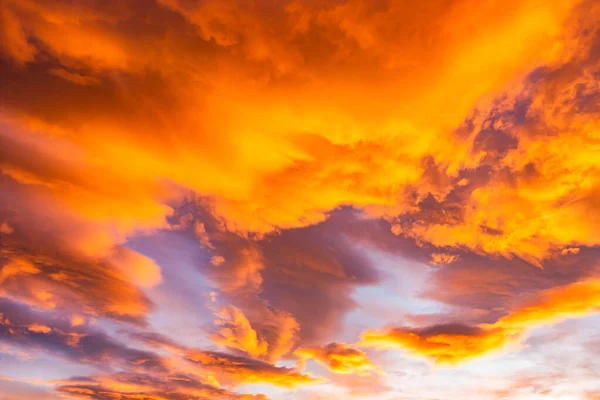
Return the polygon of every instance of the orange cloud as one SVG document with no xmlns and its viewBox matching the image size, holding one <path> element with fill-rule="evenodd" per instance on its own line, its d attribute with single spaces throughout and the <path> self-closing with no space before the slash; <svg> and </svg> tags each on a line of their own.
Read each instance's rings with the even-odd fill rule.
<svg viewBox="0 0 600 400">
<path fill-rule="evenodd" d="M 37 268 L 32 264 L 25 260 L 17 259 L 12 259 L 9 263 L 5 264 L 0 272 L 0 283 L 3 283 L 7 280 L 12 276 L 23 275 L 33 275 L 37 274 L 41 272 L 41 270 Z"/>
<path fill-rule="evenodd" d="M 600 237 L 596 220 L 600 182 L 594 154 L 598 152 L 597 133 L 597 109 L 593 105 L 599 89 L 593 71 L 598 70 L 598 59 L 594 56 L 593 39 L 598 31 L 597 24 L 591 21 L 600 15 L 600 9 L 596 3 L 586 3 L 575 9 L 581 23 L 570 24 L 564 31 L 565 38 L 556 49 L 557 59 L 544 65 L 545 71 L 537 78 L 533 75 L 510 89 L 487 107 L 477 110 L 469 120 L 470 131 L 477 134 L 472 143 L 474 154 L 481 154 L 480 166 L 491 168 L 483 183 L 472 182 L 456 190 L 453 206 L 458 207 L 460 213 L 452 220 L 421 220 L 405 225 L 398 224 L 404 235 L 438 246 L 458 248 L 464 246 L 482 253 L 502 255 L 509 258 L 516 255 L 541 268 L 545 258 L 565 247 L 596 246 Z M 583 14 L 596 16 L 588 20 Z"/>
<path fill-rule="evenodd" d="M 260 289 L 263 281 L 261 271 L 264 267 L 262 260 L 262 256 L 256 248 L 248 248 L 240 249 L 235 259 L 215 258 L 213 263 L 211 258 L 211 263 L 218 269 L 214 274 L 219 282 L 221 289 L 226 292 L 234 292 L 243 290 L 256 291 Z M 224 268 L 220 265 L 227 261 L 231 261 L 228 270 L 220 271 Z"/>
<path fill-rule="evenodd" d="M 210 337 L 214 342 L 222 346 L 237 349 L 247 353 L 253 357 L 259 358 L 267 353 L 268 345 L 264 339 L 258 337 L 257 333 L 251 326 L 249 322 L 243 314 L 236 307 L 227 307 L 218 311 L 216 314 L 220 319 L 214 322 L 223 327 Z"/>
<path fill-rule="evenodd" d="M 141 286 L 154 286 L 160 283 L 162 279 L 160 268 L 152 259 L 124 247 L 117 247 L 110 257 L 111 262 L 119 269 L 128 280 L 134 284 Z"/>
<path fill-rule="evenodd" d="M 3 234 L 9 234 L 13 232 L 14 231 L 6 222 L 2 222 L 0 225 L 0 233 Z"/>
<path fill-rule="evenodd" d="M 189 372 L 199 373 L 207 379 L 211 379 L 213 383 L 222 383 L 235 385 L 244 384 L 267 384 L 287 388 L 294 388 L 307 385 L 315 385 L 325 381 L 307 374 L 303 374 L 300 370 L 293 368 L 281 367 L 270 363 L 247 357 L 231 355 L 226 353 L 200 350 L 179 345 L 170 339 L 161 335 L 147 333 L 134 335 L 136 339 L 140 340 L 153 347 L 159 346 L 183 358 L 196 367 Z"/>
<path fill-rule="evenodd" d="M 181 364 L 152 352 L 129 347 L 104 334 L 81 327 L 73 327 L 68 321 L 54 320 L 10 302 L 0 301 L 0 341 L 10 340 L 14 343 L 29 348 L 43 348 L 47 346 L 55 353 L 72 360 L 87 364 L 96 365 L 107 363 L 124 368 L 126 372 L 109 376 L 87 377 L 57 383 L 59 392 L 95 398 L 104 396 L 127 398 L 175 398 L 262 399 L 267 397 L 238 394 L 221 388 L 220 383 L 230 386 L 261 383 L 290 388 L 321 383 L 321 379 L 316 378 L 292 368 L 280 367 L 250 358 L 215 352 L 186 348 L 156 334 L 137 335 L 155 350 L 158 345 L 187 361 L 194 368 L 183 368 Z"/>
<path fill-rule="evenodd" d="M 303 364 L 308 360 L 314 360 L 330 369 L 332 372 L 342 374 L 356 374 L 362 376 L 368 376 L 374 373 L 382 373 L 379 367 L 371 362 L 363 351 L 342 343 L 331 343 L 322 347 L 306 347 L 300 348 L 294 351 L 294 355 L 300 359 L 300 363 Z"/>
<path fill-rule="evenodd" d="M 51 332 L 51 328 L 45 325 L 39 324 L 40 323 L 35 323 L 31 325 L 27 328 L 27 329 L 32 332 L 44 333 L 48 333 Z"/>
<path fill-rule="evenodd" d="M 434 333 L 430 335 L 428 331 L 423 335 L 410 329 L 391 328 L 384 331 L 367 331 L 363 334 L 360 344 L 365 346 L 374 347 L 382 349 L 389 348 L 405 349 L 412 353 L 433 359 L 437 363 L 444 364 L 453 364 L 489 353 L 506 345 L 510 338 L 506 337 L 502 331 L 472 329 L 468 329 L 468 333 Z"/>
<path fill-rule="evenodd" d="M 551 325 L 567 319 L 583 317 L 600 311 L 600 282 L 596 279 L 588 280 L 554 288 L 544 291 L 531 300 L 530 303 L 518 308 L 491 324 L 484 324 L 474 327 L 459 325 L 440 325 L 425 329 L 393 328 L 379 331 L 370 330 L 363 333 L 360 345 L 379 348 L 398 348 L 433 359 L 437 363 L 453 364 L 499 350 L 508 345 L 518 343 L 530 330 L 543 325 Z"/>
<path fill-rule="evenodd" d="M 323 383 L 323 379 L 310 376 L 292 368 L 280 367 L 252 359 L 237 357 L 219 353 L 191 350 L 186 353 L 186 358 L 190 361 L 196 363 L 214 373 L 219 381 L 220 378 L 243 384 L 267 384 L 287 388 L 294 388 L 307 385 L 312 385 Z"/>
<path fill-rule="evenodd" d="M 7 7 L 3 7 L 0 10 L 1 14 L 0 14 L 2 23 L 1 38 L 2 51 L 8 54 L 16 63 L 21 65 L 34 60 L 37 50 L 33 45 L 29 43 L 22 25 L 17 16 Z"/>
<path fill-rule="evenodd" d="M 202 382 L 192 377 L 183 375 L 177 375 L 158 377 L 142 374 L 118 373 L 107 376 L 98 376 L 87 378 L 72 378 L 67 380 L 55 381 L 58 392 L 75 398 L 110 399 L 132 400 L 136 399 L 157 400 L 171 399 L 180 400 L 202 400 L 206 399 L 225 400 L 268 400 L 268 396 L 262 395 L 240 394 Z"/>
<path fill-rule="evenodd" d="M 34 120 L 43 136 L 53 129 L 72 133 L 52 139 L 77 151 L 78 157 L 65 160 L 94 178 L 94 185 L 78 182 L 65 188 L 62 181 L 54 194 L 85 217 L 97 221 L 116 216 L 129 226 L 126 212 L 159 218 L 164 194 L 158 182 L 168 180 L 216 198 L 216 212 L 225 217 L 231 230 L 270 232 L 278 228 L 298 227 L 324 220 L 328 211 L 346 203 L 369 209 L 377 215 L 410 211 L 413 205 L 405 189 L 419 186 L 417 193 L 443 195 L 449 189 L 424 180 L 424 158 L 434 155 L 433 162 L 452 177 L 460 167 L 471 165 L 469 146 L 448 133 L 466 118 L 479 98 L 494 92 L 535 65 L 553 61 L 563 25 L 577 1 L 510 1 L 500 7 L 491 1 L 437 2 L 421 9 L 403 1 L 380 7 L 358 0 L 321 7 L 291 1 L 255 8 L 236 2 L 226 5 L 210 1 L 192 5 L 173 0 L 146 6 L 150 30 L 131 30 L 129 36 L 115 28 L 135 12 L 134 6 L 118 5 L 119 13 L 104 6 L 52 4 L 34 1 L 6 3 L 3 8 L 51 57 L 60 76 L 63 85 L 112 79 L 108 71 L 126 72 L 117 81 L 95 86 L 89 94 L 71 87 L 75 98 L 96 94 L 97 107 L 79 103 L 80 114 L 69 118 L 64 113 L 74 104 L 60 103 L 51 119 L 44 110 L 29 109 L 17 100 L 7 102 L 7 115 L 16 118 L 20 126 L 31 126 Z M 175 27 L 175 11 L 196 29 L 198 43 L 195 47 L 181 29 L 172 30 L 168 39 L 163 39 L 165 15 Z M 33 63 L 24 47 L 35 45 L 20 37 L 8 54 Z M 145 82 L 141 72 L 150 67 L 161 75 L 161 82 Z M 118 89 L 114 84 L 140 86 L 136 94 Z M 175 71 L 186 70 L 192 85 L 183 84 Z M 372 93 L 378 101 L 366 106 L 362 99 Z M 153 140 L 145 141 L 137 132 L 150 130 Z M 125 111 L 134 103 L 140 116 Z M 486 24 L 471 23 L 493 14 Z M 315 46 L 331 50 L 315 54 Z M 282 93 L 294 93 L 281 103 Z M 469 81 L 468 90 L 457 82 Z M 166 123 L 170 135 L 161 133 Z M 118 168 L 126 158 L 128 168 Z M 488 42 L 496 43 L 492 52 Z M 27 85 L 18 79 L 13 84 Z"/>
<path fill-rule="evenodd" d="M 62 311 L 75 314 L 79 313 L 91 316 L 101 316 L 134 322 L 142 323 L 152 303 L 134 286 L 116 273 L 106 268 L 106 264 L 90 263 L 72 261 L 68 263 L 63 259 L 53 259 L 40 255 L 36 257 L 20 255 L 12 256 L 8 252 L 9 261 L 0 272 L 0 295 L 41 309 Z M 9 250 L 10 246 L 3 249 Z"/>
<path fill-rule="evenodd" d="M 579 248 L 575 247 L 566 247 L 568 248 L 564 248 L 561 252 L 561 255 L 576 254 L 578 254 L 580 250 Z"/>
<path fill-rule="evenodd" d="M 299 328 L 297 321 L 289 314 L 281 312 L 277 313 L 273 313 L 269 316 L 263 316 L 269 319 L 268 323 L 274 325 L 269 339 L 267 339 L 258 333 L 251 325 L 247 318 L 240 310 L 233 306 L 228 306 L 220 309 L 215 315 L 220 318 L 214 322 L 219 327 L 215 333 L 209 336 L 216 343 L 221 346 L 239 350 L 254 358 L 265 359 L 271 361 L 275 361 L 290 351 L 296 340 L 296 334 Z"/>
<path fill-rule="evenodd" d="M 466 304 L 480 293 L 506 298 L 515 292 L 521 275 L 534 290 L 572 282 L 543 292 L 530 304 L 510 311 L 478 303 L 467 304 L 469 313 L 488 316 L 492 324 L 442 325 L 424 329 L 395 328 L 364 333 L 362 344 L 377 347 L 401 347 L 441 362 L 454 363 L 519 343 L 532 328 L 597 311 L 593 267 L 568 265 L 600 246 L 600 208 L 598 47 L 600 8 L 596 0 L 446 0 L 410 1 L 330 0 L 323 2 L 292 0 L 97 2 L 5 0 L 0 3 L 0 291 L 0 305 L 17 303 L 39 313 L 25 323 L 2 315 L 3 341 L 48 349 L 77 362 L 140 371 L 156 370 L 151 377 L 113 375 L 65 382 L 60 390 L 73 396 L 104 399 L 250 398 L 215 386 L 265 382 L 290 389 L 323 381 L 295 369 L 276 365 L 292 353 L 304 361 L 312 360 L 362 385 L 379 370 L 360 349 L 339 343 L 318 347 L 307 344 L 330 343 L 345 325 L 343 315 L 357 306 L 355 288 L 380 283 L 371 248 L 445 267 L 427 271 L 449 290 L 422 294 L 438 299 L 451 291 Z M 217 320 L 207 336 L 233 354 L 197 350 L 173 344 L 161 345 L 169 359 L 126 347 L 108 336 L 88 332 L 90 321 L 116 320 L 137 327 L 145 326 L 156 302 L 178 303 L 167 298 L 178 261 L 160 263 L 126 246 L 144 237 L 167 234 L 196 247 L 193 261 L 207 284 Z M 463 268 L 462 262 L 475 253 L 483 263 L 509 263 L 507 270 Z M 172 311 L 159 303 L 157 321 Z M 60 324 L 44 319 L 43 313 L 56 317 Z M 178 367 L 193 376 L 177 376 Z"/>
</svg>

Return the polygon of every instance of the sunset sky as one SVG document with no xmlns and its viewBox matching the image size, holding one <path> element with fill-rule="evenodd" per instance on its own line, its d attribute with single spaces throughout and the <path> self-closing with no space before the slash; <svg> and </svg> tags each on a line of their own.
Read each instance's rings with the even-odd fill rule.
<svg viewBox="0 0 600 400">
<path fill-rule="evenodd" d="M 0 0 L 0 400 L 457 400 L 600 400 L 600 0 Z"/>
</svg>

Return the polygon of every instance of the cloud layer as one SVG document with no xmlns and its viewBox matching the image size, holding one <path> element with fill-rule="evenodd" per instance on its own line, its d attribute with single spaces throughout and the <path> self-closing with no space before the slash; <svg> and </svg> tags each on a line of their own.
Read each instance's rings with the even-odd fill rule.
<svg viewBox="0 0 600 400">
<path fill-rule="evenodd" d="M 419 399 L 447 397 L 494 399 L 572 398 L 587 400 L 597 395 L 598 345 L 592 329 L 600 309 L 600 5 L 595 0 L 432 0 L 421 2 L 399 0 L 251 1 L 179 0 L 76 2 L 71 1 L 5 0 L 0 6 L 0 358 L 0 397 L 13 400 L 24 398 L 143 399 L 295 399 L 344 398 Z M 558 358 L 571 365 L 568 371 L 551 369 Z M 528 375 L 503 374 L 529 366 Z"/>
</svg>

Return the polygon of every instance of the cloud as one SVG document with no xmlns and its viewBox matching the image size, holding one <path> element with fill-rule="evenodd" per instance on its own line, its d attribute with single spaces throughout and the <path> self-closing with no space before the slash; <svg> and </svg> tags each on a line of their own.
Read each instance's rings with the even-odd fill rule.
<svg viewBox="0 0 600 400">
<path fill-rule="evenodd" d="M 201 370 L 214 380 L 231 384 L 268 384 L 287 388 L 291 388 L 322 383 L 322 379 L 313 377 L 294 368 L 280 367 L 270 363 L 247 357 L 233 355 L 221 352 L 207 351 L 182 346 L 167 337 L 153 333 L 143 333 L 134 335 L 135 338 L 144 342 L 151 346 L 159 346 L 173 353 L 177 354 Z"/>
<path fill-rule="evenodd" d="M 239 350 L 255 358 L 268 360 L 272 362 L 276 361 L 282 356 L 287 354 L 295 344 L 299 327 L 298 323 L 290 314 L 283 312 L 271 312 L 270 316 L 263 315 L 270 320 L 262 322 L 271 325 L 271 329 L 267 332 L 266 336 L 261 336 L 253 329 L 245 315 L 237 308 L 230 306 L 222 308 L 215 313 L 219 319 L 214 322 L 219 328 L 210 336 L 213 341 L 221 346 Z"/>
<path fill-rule="evenodd" d="M 20 183 L 2 173 L 0 181 L 4 195 L 0 201 L 0 213 L 5 224 L 11 228 L 11 234 L 3 233 L 0 263 L 3 267 L 3 284 L 0 290 L 4 296 L 19 300 L 38 307 L 49 309 L 57 308 L 94 316 L 101 315 L 111 318 L 142 322 L 152 303 L 135 286 L 154 284 L 160 279 L 160 272 L 157 266 L 143 256 L 121 246 L 123 238 L 117 231 L 126 228 L 120 224 L 98 224 L 88 219 L 83 219 L 51 195 L 46 187 L 35 184 Z M 2 159 L 9 162 L 14 157 L 20 157 L 18 147 L 10 146 L 14 151 L 11 156 Z M 62 167 L 56 165 L 48 170 L 42 165 L 40 170 L 50 174 L 53 167 L 62 171 Z M 13 144 L 11 134 L 7 136 L 0 135 L 2 139 L 10 137 L 7 142 Z M 28 265 L 28 268 L 14 267 L 17 265 Z"/>
<path fill-rule="evenodd" d="M 368 376 L 377 373 L 382 373 L 381 369 L 370 361 L 364 352 L 351 346 L 341 343 L 331 343 L 322 347 L 306 347 L 297 349 L 293 352 L 300 360 L 302 364 L 311 359 L 325 366 L 333 372 L 341 374 L 356 374 L 362 376 Z"/>
<path fill-rule="evenodd" d="M 184 375 L 171 375 L 163 377 L 156 377 L 144 374 L 118 373 L 107 376 L 85 377 L 76 377 L 56 382 L 58 392 L 73 398 L 96 399 L 117 399 L 130 400 L 137 399 L 160 400 L 165 398 L 187 400 L 206 400 L 210 399 L 227 400 L 269 400 L 265 395 L 240 394 L 233 392 L 201 382 L 192 377 Z"/>
<path fill-rule="evenodd" d="M 431 256 L 431 264 L 437 266 L 441 266 L 449 264 L 455 261 L 458 257 L 458 255 L 445 253 L 433 253 Z"/>
<path fill-rule="evenodd" d="M 13 232 L 14 231 L 6 222 L 2 222 L 4 223 L 0 224 L 0 233 L 5 234 L 9 234 Z"/>
<path fill-rule="evenodd" d="M 361 217 L 351 210 L 340 211 L 321 224 L 292 231 L 284 231 L 276 235 L 241 235 L 226 231 L 223 219 L 215 216 L 211 203 L 205 199 L 195 197 L 177 208 L 172 218 L 174 227 L 182 228 L 181 219 L 191 219 L 196 222 L 202 221 L 204 233 L 211 244 L 210 258 L 202 262 L 201 270 L 208 276 L 216 290 L 217 328 L 212 337 L 218 344 L 243 351 L 252 356 L 269 361 L 275 361 L 285 356 L 297 345 L 324 340 L 339 327 L 343 313 L 355 306 L 350 296 L 356 287 L 377 283 L 377 273 L 365 255 L 346 235 L 360 223 Z M 211 261 L 216 256 L 223 257 L 223 262 L 216 265 Z M 191 223 L 184 231 L 188 235 L 194 234 Z"/>
<path fill-rule="evenodd" d="M 143 287 L 146 286 L 152 287 L 160 283 L 162 279 L 161 274 L 160 267 L 150 258 L 124 247 L 117 247 L 109 259 L 124 275 L 132 283 Z"/>
<path fill-rule="evenodd" d="M 392 328 L 385 331 L 366 331 L 363 335 L 360 345 L 381 348 L 393 348 L 406 349 L 418 355 L 422 355 L 430 358 L 441 364 L 445 363 L 452 364 L 482 355 L 498 349 L 505 345 L 508 340 L 502 331 L 480 330 L 476 328 L 457 326 L 444 326 L 438 331 L 434 325 L 431 330 L 426 330 L 422 333 L 407 329 Z M 465 333 L 459 332 L 465 329 Z"/>
<path fill-rule="evenodd" d="M 561 252 L 561 255 L 576 254 L 578 254 L 580 250 L 579 248 L 575 247 L 566 247 L 568 248 L 564 248 Z"/>
<path fill-rule="evenodd" d="M 256 332 L 251 326 L 246 317 L 236 307 L 229 307 L 219 310 L 216 315 L 220 318 L 215 324 L 222 326 L 216 333 L 211 336 L 212 340 L 216 343 L 226 347 L 237 349 L 247 353 L 253 357 L 259 358 L 265 355 L 268 348 L 268 344 L 263 338 L 259 338 Z"/>
<path fill-rule="evenodd" d="M 7 346 L 30 349 L 98 369 L 98 375 L 63 382 L 61 392 L 85 398 L 252 398 L 232 390 L 243 384 L 271 384 L 287 390 L 324 381 L 286 363 L 314 360 L 329 370 L 326 390 L 354 386 L 354 396 L 386 389 L 389 382 L 361 348 L 350 344 L 350 330 L 363 330 L 374 318 L 393 327 L 364 333 L 365 346 L 399 348 L 448 364 L 520 345 L 532 329 L 597 311 L 600 175 L 598 167 L 600 6 L 593 0 L 453 0 L 407 1 L 329 0 L 324 2 L 180 0 L 75 2 L 68 0 L 4 0 L 0 6 L 0 273 L 1 341 Z M 395 292 L 402 314 L 391 313 L 386 295 L 372 316 L 372 298 L 396 289 L 387 279 L 399 272 L 417 276 L 408 299 Z M 167 330 L 179 342 L 147 338 L 145 351 L 118 340 L 116 331 Z M 212 341 L 208 351 L 190 347 L 194 339 Z"/>
<path fill-rule="evenodd" d="M 71 72 L 61 68 L 55 68 L 51 70 L 50 69 L 50 73 L 60 77 L 66 80 L 75 84 L 86 86 L 100 83 L 98 82 L 100 81 L 96 78 L 88 76 L 84 76 L 75 72 Z"/>
<path fill-rule="evenodd" d="M 29 349 L 46 349 L 58 356 L 84 364 L 93 365 L 103 371 L 118 367 L 128 372 L 104 378 L 88 377 L 82 378 L 77 382 L 60 382 L 60 391 L 82 396 L 107 395 L 112 392 L 114 397 L 120 393 L 124 396 L 156 395 L 160 399 L 160 391 L 174 385 L 174 395 L 195 396 L 200 399 L 209 398 L 248 398 L 219 389 L 219 382 L 234 386 L 251 383 L 263 383 L 290 388 L 320 383 L 319 379 L 290 368 L 280 367 L 250 358 L 235 356 L 225 353 L 198 350 L 177 345 L 168 338 L 155 334 L 137 334 L 136 337 L 152 347 L 153 351 L 135 349 L 117 341 L 104 333 L 84 327 L 72 327 L 69 321 L 52 319 L 41 313 L 32 312 L 25 307 L 6 301 L 0 301 L 0 340 Z M 175 360 L 163 357 L 156 353 L 157 346 L 171 351 L 195 368 L 185 368 Z M 194 376 L 177 375 L 187 372 Z M 143 391 L 138 385 L 144 386 Z"/>
<path fill-rule="evenodd" d="M 576 1 L 537 3 L 512 1 L 502 7 L 474 1 L 440 2 L 419 10 L 402 2 L 377 6 L 358 0 L 320 6 L 290 2 L 267 5 L 222 4 L 210 1 L 190 4 L 174 1 L 139 6 L 118 4 L 73 6 L 67 2 L 8 2 L 2 7 L 29 37 L 13 40 L 21 50 L 27 44 L 45 55 L 43 69 L 29 56 L 15 57 L 31 64 L 26 72 L 5 66 L 11 87 L 5 94 L 6 113 L 23 126 L 35 121 L 41 132 L 56 129 L 80 133 L 53 139 L 81 150 L 77 165 L 97 180 L 92 190 L 80 192 L 81 181 L 60 198 L 89 215 L 111 215 L 121 207 L 140 213 L 144 208 L 131 200 L 141 198 L 158 211 L 163 190 L 157 182 L 167 180 L 215 198 L 216 209 L 232 230 L 270 232 L 279 228 L 301 227 L 324 220 L 331 209 L 348 204 L 369 209 L 377 215 L 407 212 L 415 206 L 409 193 L 445 195 L 457 169 L 470 166 L 469 145 L 450 133 L 470 112 L 478 99 L 541 63 L 552 63 L 554 44 Z M 27 102 L 41 86 L 47 94 L 58 88 L 68 93 L 59 104 L 43 97 Z M 361 99 L 374 92 L 378 104 L 366 108 Z M 71 82 L 51 74 L 46 71 L 69 71 Z M 293 100 L 282 103 L 278 94 L 290 89 Z M 486 24 L 471 24 L 490 14 L 498 16 Z M 103 81 L 95 85 L 73 85 L 71 81 L 86 82 Z M 130 161 L 127 169 L 117 168 L 123 158 Z M 140 132 L 147 131 L 153 139 L 145 142 Z M 496 42 L 496 51 L 489 52 L 488 41 Z M 470 81 L 469 91 L 455 83 Z M 130 18 L 143 11 L 146 20 Z M 446 109 L 433 117 L 429 109 Z M 8 57 L 30 53 L 9 51 Z M 75 202 L 84 193 L 90 201 Z M 108 196 L 112 203 L 99 206 Z M 262 157 L 249 156 L 259 149 Z M 78 114 L 69 113 L 76 106 Z"/>
<path fill-rule="evenodd" d="M 204 368 L 211 370 L 227 379 L 240 384 L 258 384 L 262 383 L 287 388 L 295 388 L 301 386 L 323 383 L 323 379 L 304 374 L 292 368 L 280 367 L 254 359 L 228 355 L 223 353 L 192 350 L 186 353 L 187 360 L 200 365 Z"/>
<path fill-rule="evenodd" d="M 29 43 L 22 25 L 17 16 L 8 8 L 3 7 L 1 11 L 2 29 L 2 50 L 12 58 L 17 64 L 21 65 L 34 60 L 37 52 L 35 46 Z"/>
<path fill-rule="evenodd" d="M 84 364 L 91 364 L 100 367 L 120 366 L 136 369 L 163 371 L 165 367 L 160 357 L 152 353 L 131 348 L 118 342 L 102 332 L 97 332 L 80 327 L 79 328 L 71 327 L 68 321 L 55 320 L 41 313 L 33 312 L 25 306 L 5 300 L 0 300 L 0 340 L 13 345 L 17 345 L 27 349 L 33 348 L 47 350 L 58 356 Z"/>
<path fill-rule="evenodd" d="M 529 330 L 545 325 L 551 325 L 570 318 L 578 318 L 598 312 L 600 308 L 600 283 L 596 278 L 550 289 L 542 292 L 525 304 L 499 319 L 493 323 L 476 326 L 456 325 L 439 325 L 422 329 L 400 328 L 390 328 L 379 331 L 371 330 L 364 332 L 360 343 L 361 345 L 379 348 L 398 348 L 433 359 L 437 363 L 453 364 L 499 350 L 512 343 L 517 343 L 522 340 Z"/>
<path fill-rule="evenodd" d="M 150 301 L 134 286 L 115 273 L 111 273 L 112 266 L 102 263 L 90 263 L 62 258 L 53 259 L 42 254 L 10 254 L 10 247 L 5 247 L 4 264 L 0 275 L 2 282 L 1 295 L 5 297 L 45 310 L 54 310 L 74 314 L 81 314 L 93 317 L 99 316 L 141 324 L 145 323 L 145 315 L 151 306 Z"/>
<path fill-rule="evenodd" d="M 470 183 L 455 190 L 446 200 L 453 199 L 452 205 L 458 209 L 457 218 L 451 221 L 435 221 L 429 218 L 398 225 L 403 227 L 403 234 L 437 246 L 458 248 L 464 246 L 476 251 L 510 257 L 516 255 L 539 267 L 555 251 L 565 247 L 581 245 L 596 246 L 598 235 L 594 218 L 598 186 L 596 167 L 590 164 L 597 145 L 596 134 L 597 108 L 593 106 L 599 89 L 594 75 L 598 69 L 598 60 L 594 45 L 599 33 L 594 23 L 568 25 L 565 42 L 557 60 L 535 70 L 522 82 L 491 103 L 489 107 L 477 110 L 467 121 L 469 134 L 474 135 L 473 154 L 482 154 L 480 168 L 487 164 L 490 168 L 479 173 L 485 176 L 483 183 L 472 179 Z M 574 15 L 599 12 L 596 6 L 588 7 L 582 4 Z M 441 203 L 442 211 L 449 212 L 449 208 Z M 582 16 L 580 21 L 588 21 Z"/>
</svg>

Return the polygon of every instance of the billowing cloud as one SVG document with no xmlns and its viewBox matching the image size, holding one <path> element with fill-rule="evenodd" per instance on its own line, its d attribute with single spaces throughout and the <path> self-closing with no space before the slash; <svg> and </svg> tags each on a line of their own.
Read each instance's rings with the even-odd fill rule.
<svg viewBox="0 0 600 400">
<path fill-rule="evenodd" d="M 473 1 L 439 2 L 420 11 L 402 2 L 377 7 L 360 0 L 322 6 L 289 2 L 251 7 L 236 2 L 225 7 L 214 2 L 183 3 L 172 0 L 144 6 L 147 25 L 130 17 L 141 11 L 134 5 L 101 6 L 35 2 L 7 2 L 2 9 L 14 23 L 6 54 L 22 63 L 29 62 L 27 70 L 7 66 L 10 84 L 28 88 L 35 84 L 63 87 L 71 93 L 50 115 L 43 99 L 28 105 L 22 101 L 27 91 L 4 96 L 8 115 L 35 115 L 28 126 L 37 130 L 82 130 L 79 135 L 54 137 L 53 141 L 82 150 L 80 161 L 99 181 L 86 195 L 102 199 L 114 188 L 125 188 L 135 180 L 136 190 L 161 201 L 160 177 L 216 197 L 217 210 L 233 229 L 261 231 L 300 226 L 324 220 L 327 211 L 344 204 L 366 207 L 378 213 L 410 211 L 411 205 L 405 189 L 412 186 L 420 196 L 430 191 L 443 196 L 458 168 L 470 165 L 469 144 L 446 132 L 460 124 L 479 98 L 536 65 L 562 60 L 563 53 L 553 51 L 562 38 L 560 29 L 578 1 L 510 2 L 497 11 L 492 5 Z M 88 215 L 107 216 L 119 207 L 134 208 L 140 213 L 147 207 L 131 207 L 133 187 L 121 191 L 99 210 L 99 201 L 75 202 L 77 191 L 66 192 L 57 186 L 62 198 Z M 85 103 L 79 116 L 67 117 L 66 110 L 81 98 L 93 99 L 96 122 L 80 125 L 93 111 Z M 139 147 L 135 127 L 153 132 L 154 139 Z M 376 108 L 361 105 L 364 94 L 379 92 Z M 51 71 L 33 71 L 38 56 L 49 61 Z M 478 82 L 462 89 L 460 102 L 455 99 L 456 81 Z M 289 89 L 298 94 L 288 103 L 280 103 L 278 94 Z M 96 85 L 83 86 L 74 74 L 102 81 Z M 489 14 L 503 16 L 483 24 L 470 24 Z M 123 157 L 136 162 L 125 169 L 116 168 Z M 133 25 L 126 33 L 117 28 L 126 21 Z M 482 38 L 497 42 L 493 53 Z M 433 114 L 424 110 L 445 108 L 447 112 Z M 219 160 L 218 154 L 230 154 L 229 161 Z M 135 92 L 124 90 L 122 85 L 139 88 Z M 142 74 L 145 69 L 156 71 L 154 76 Z M 34 73 L 38 81 L 22 80 Z M 198 84 L 182 85 L 182 78 Z M 70 73 L 56 75 L 57 67 Z M 259 149 L 262 157 L 248 156 Z M 100 176 L 99 169 L 115 172 Z M 116 82 L 108 71 L 120 74 Z M 174 71 L 186 71 L 185 79 Z M 219 135 L 203 134 L 214 129 Z M 161 133 L 167 125 L 170 136 Z M 166 104 L 183 106 L 165 109 Z M 390 95 L 395 101 L 382 101 Z"/>
<path fill-rule="evenodd" d="M 296 320 L 289 314 L 281 312 L 272 314 L 270 323 L 274 324 L 269 340 L 264 337 L 259 336 L 257 332 L 253 329 L 248 320 L 241 311 L 233 306 L 220 309 L 216 315 L 220 318 L 214 322 L 220 327 L 211 337 L 214 342 L 222 346 L 239 350 L 256 358 L 264 358 L 268 360 L 276 360 L 288 353 L 294 345 L 299 326 Z"/>
<path fill-rule="evenodd" d="M 469 379 L 502 382 L 487 371 L 513 369 L 513 356 L 532 357 L 523 347 L 530 335 L 558 329 L 555 324 L 568 319 L 586 326 L 597 318 L 600 234 L 599 104 L 600 48 L 600 4 L 594 0 L 403 0 L 251 1 L 182 0 L 74 2 L 69 0 L 3 0 L 0 9 L 0 353 L 11 371 L 0 383 L 0 392 L 47 394 L 57 385 L 61 396 L 104 399 L 235 399 L 294 398 L 359 396 L 416 398 L 469 397 L 479 386 L 466 387 Z M 579 369 L 568 374 L 581 388 L 577 393 L 556 383 L 551 395 L 589 397 L 598 391 Z M 405 353 L 453 365 L 465 380 L 423 366 Z M 507 363 L 473 372 L 459 362 L 494 352 L 500 356 L 480 361 Z M 424 376 L 428 378 L 426 393 L 410 386 Z M 365 347 L 406 349 L 382 355 Z M 263 395 L 243 392 L 249 384 L 259 385 Z M 449 393 L 447 381 L 466 386 Z M 73 364 L 87 375 L 73 378 Z M 557 339 L 550 334 L 531 346 Z M 495 387 L 481 396 L 501 394 Z"/>
<path fill-rule="evenodd" d="M 234 348 L 246 352 L 252 356 L 257 357 L 263 356 L 267 352 L 268 344 L 264 339 L 258 337 L 257 332 L 253 329 L 245 316 L 235 307 L 221 309 L 217 314 L 220 319 L 216 324 L 224 326 L 212 337 L 215 342 L 224 346 Z"/>
<path fill-rule="evenodd" d="M 596 246 L 598 237 L 597 224 L 593 216 L 597 214 L 598 172 L 593 161 L 597 148 L 597 104 L 598 88 L 596 76 L 599 67 L 596 44 L 598 32 L 597 24 L 580 17 L 581 23 L 572 25 L 565 35 L 573 37 L 563 43 L 558 60 L 532 72 L 524 81 L 493 102 L 488 108 L 479 110 L 468 119 L 465 127 L 474 137 L 472 153 L 481 155 L 479 183 L 472 179 L 463 186 L 454 188 L 455 194 L 447 197 L 438 207 L 448 215 L 453 206 L 454 218 L 436 221 L 432 218 L 397 224 L 403 234 L 440 246 L 460 247 L 465 246 L 480 252 L 500 254 L 509 257 L 516 255 L 538 266 L 554 251 L 559 251 L 580 245 Z M 582 6 L 577 13 L 599 13 L 597 5 Z"/>
</svg>

